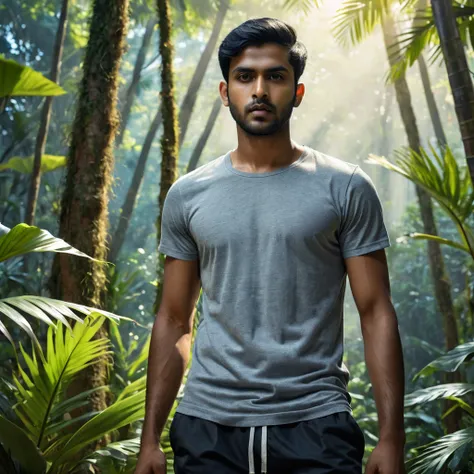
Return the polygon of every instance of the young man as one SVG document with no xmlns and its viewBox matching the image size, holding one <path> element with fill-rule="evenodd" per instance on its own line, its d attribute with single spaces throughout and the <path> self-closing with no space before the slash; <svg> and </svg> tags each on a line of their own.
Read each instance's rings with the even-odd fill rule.
<svg viewBox="0 0 474 474">
<path fill-rule="evenodd" d="M 348 373 L 343 364 L 343 301 L 347 274 L 361 319 L 367 365 L 373 385 L 379 418 L 380 438 L 365 471 L 370 474 L 401 474 L 403 470 L 404 429 L 403 424 L 404 369 L 396 315 L 391 300 L 384 248 L 390 246 L 378 197 L 368 177 L 358 167 L 324 155 L 291 140 L 289 120 L 293 109 L 301 104 L 306 87 L 298 81 L 305 67 L 306 51 L 289 25 L 274 19 L 265 18 L 247 21 L 227 35 L 219 50 L 219 62 L 225 79 L 220 85 L 220 94 L 237 124 L 238 148 L 178 180 L 169 191 L 163 212 L 160 251 L 166 255 L 163 296 L 153 330 L 149 361 L 146 413 L 136 474 L 165 474 L 165 457 L 159 447 L 161 433 L 176 397 L 189 359 L 194 308 L 202 286 L 202 313 L 193 350 L 192 368 L 170 432 L 177 474 L 238 474 L 243 473 L 296 474 L 361 474 L 364 448 L 364 436 L 352 416 L 347 388 Z"/>
</svg>

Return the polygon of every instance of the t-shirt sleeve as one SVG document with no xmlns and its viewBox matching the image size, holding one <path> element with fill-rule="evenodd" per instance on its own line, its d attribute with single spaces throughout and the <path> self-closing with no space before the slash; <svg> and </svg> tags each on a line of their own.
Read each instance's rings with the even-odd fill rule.
<svg viewBox="0 0 474 474">
<path fill-rule="evenodd" d="M 198 252 L 196 244 L 189 230 L 183 202 L 179 188 L 175 183 L 168 192 L 164 203 L 161 227 L 161 234 L 160 243 L 158 248 L 159 252 L 171 257 L 183 260 L 194 260 L 198 259 Z"/>
<path fill-rule="evenodd" d="M 343 211 L 339 239 L 342 254 L 344 258 L 359 256 L 378 250 L 385 248 L 390 246 L 390 241 L 384 224 L 382 206 L 373 183 L 367 174 L 357 167 L 352 176 L 347 188 L 345 196 L 345 200 L 342 207 Z"/>
</svg>

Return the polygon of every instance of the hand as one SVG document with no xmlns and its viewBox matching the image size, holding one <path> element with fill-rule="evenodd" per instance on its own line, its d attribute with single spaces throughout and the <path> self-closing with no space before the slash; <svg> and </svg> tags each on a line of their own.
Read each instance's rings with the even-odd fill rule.
<svg viewBox="0 0 474 474">
<path fill-rule="evenodd" d="M 159 446 L 154 446 L 150 447 L 143 447 L 140 451 L 139 457 L 137 463 L 134 474 L 166 474 L 166 458 L 164 453 Z"/>
<path fill-rule="evenodd" d="M 366 467 L 365 474 L 405 474 L 403 446 L 403 443 L 398 443 L 387 441 L 380 441 L 373 451 L 367 463 Z"/>
</svg>

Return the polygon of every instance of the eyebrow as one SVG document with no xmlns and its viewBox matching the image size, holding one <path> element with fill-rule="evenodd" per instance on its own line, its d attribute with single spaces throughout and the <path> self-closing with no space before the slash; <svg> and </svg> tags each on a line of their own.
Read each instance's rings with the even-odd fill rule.
<svg viewBox="0 0 474 474">
<path fill-rule="evenodd" d="M 289 72 L 288 68 L 282 65 L 272 67 L 264 70 L 265 73 L 282 72 Z M 246 67 L 238 66 L 232 72 L 233 74 L 239 72 L 244 73 L 248 73 L 255 72 L 255 69 Z"/>
</svg>

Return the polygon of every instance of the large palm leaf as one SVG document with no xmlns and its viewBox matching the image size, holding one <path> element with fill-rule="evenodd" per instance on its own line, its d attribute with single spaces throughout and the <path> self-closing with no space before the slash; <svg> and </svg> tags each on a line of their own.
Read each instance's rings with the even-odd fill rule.
<svg viewBox="0 0 474 474">
<path fill-rule="evenodd" d="M 369 162 L 380 165 L 405 177 L 423 188 L 433 197 L 452 220 L 459 232 L 461 242 L 456 242 L 436 236 L 432 236 L 424 234 L 411 234 L 415 238 L 432 239 L 462 250 L 468 253 L 474 258 L 474 232 L 466 222 L 474 212 L 474 192 L 472 188 L 469 174 L 467 169 L 461 170 L 448 146 L 442 156 L 433 146 L 430 150 L 433 160 L 425 149 L 421 149 L 420 154 L 408 148 L 401 149 L 395 152 L 396 162 L 392 163 L 384 157 L 369 155 Z"/>
<path fill-rule="evenodd" d="M 418 373 L 416 377 L 427 376 L 438 370 L 449 372 L 454 372 L 466 361 L 472 358 L 474 354 L 474 342 L 467 342 L 456 347 L 440 357 L 431 362 Z"/>
<path fill-rule="evenodd" d="M 390 9 L 392 4 L 397 0 L 345 0 L 337 11 L 333 21 L 333 32 L 338 43 L 345 47 L 349 47 L 360 43 L 368 37 L 381 22 Z"/>
<path fill-rule="evenodd" d="M 474 391 L 474 384 L 462 383 L 452 383 L 448 384 L 443 384 L 422 389 L 417 390 L 405 397 L 405 407 L 407 407 L 430 402 L 441 399 L 447 399 L 458 398 Z"/>
<path fill-rule="evenodd" d="M 438 439 L 424 447 L 419 455 L 408 463 L 409 470 L 410 474 L 438 474 L 445 473 L 448 464 L 452 472 L 457 472 L 461 465 L 470 454 L 474 440 L 474 425 L 468 428 L 461 430 Z"/>
<path fill-rule="evenodd" d="M 408 68 L 412 66 L 424 50 L 431 49 L 431 55 L 430 62 L 434 62 L 441 57 L 442 53 L 439 43 L 439 38 L 431 7 L 423 10 L 415 12 L 417 23 L 400 35 L 397 44 L 397 48 L 400 52 L 396 62 L 390 71 L 389 78 L 393 81 L 399 78 Z M 456 17 L 461 38 L 464 44 L 472 48 L 474 44 L 474 2 L 470 0 L 462 3 L 453 2 L 453 9 Z"/>
<path fill-rule="evenodd" d="M 108 353 L 108 340 L 104 338 L 94 339 L 95 335 L 103 323 L 104 317 L 92 317 L 85 320 L 84 324 L 76 324 L 72 330 L 68 330 L 60 323 L 55 331 L 51 326 L 48 331 L 47 342 L 47 353 L 44 361 L 39 361 L 34 350 L 30 355 L 21 347 L 26 365 L 25 370 L 20 366 L 21 382 L 14 374 L 14 383 L 17 389 L 16 396 L 18 402 L 14 409 L 21 420 L 29 436 L 41 450 L 47 449 L 50 444 L 55 441 L 59 434 L 50 429 L 53 424 L 64 429 L 64 415 L 84 402 L 85 396 L 76 397 L 72 403 L 60 403 L 64 398 L 65 391 L 75 375 Z"/>
</svg>

